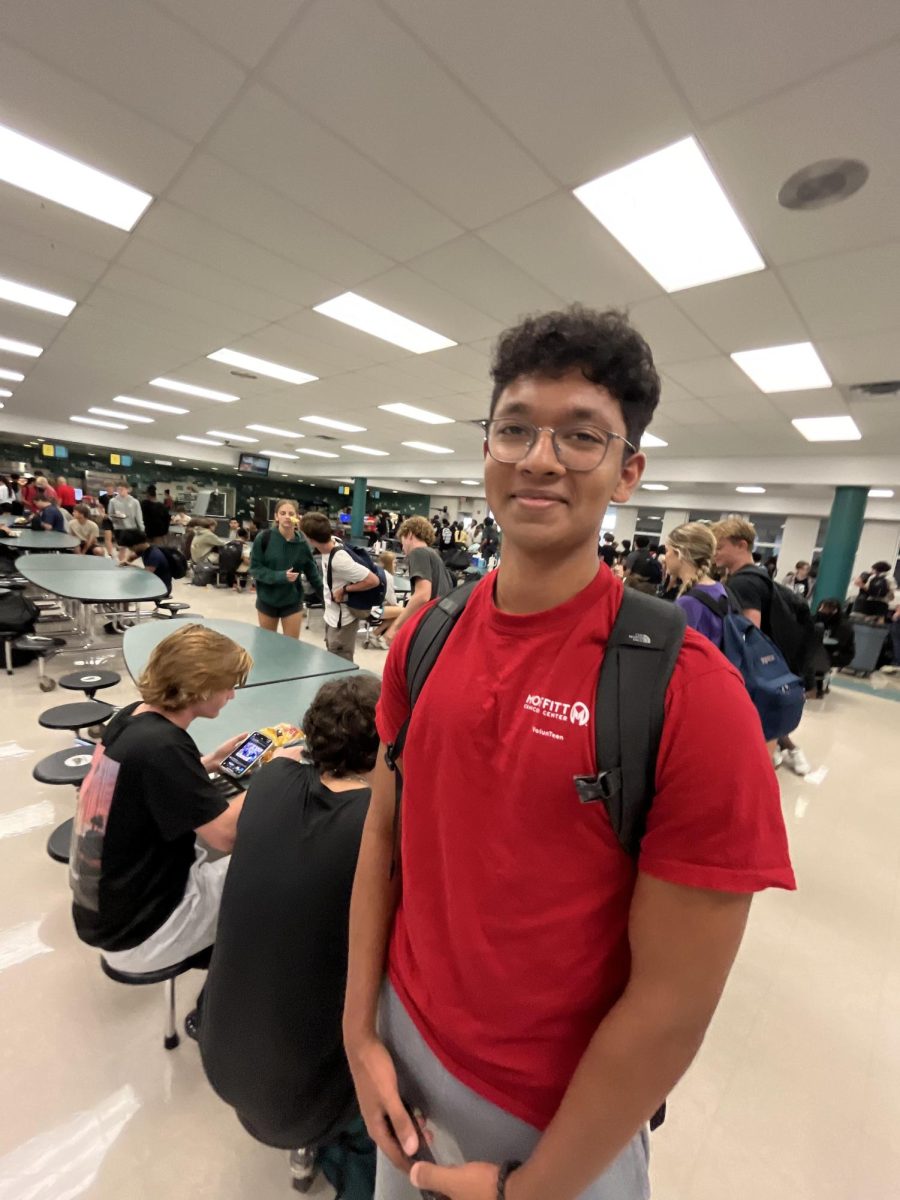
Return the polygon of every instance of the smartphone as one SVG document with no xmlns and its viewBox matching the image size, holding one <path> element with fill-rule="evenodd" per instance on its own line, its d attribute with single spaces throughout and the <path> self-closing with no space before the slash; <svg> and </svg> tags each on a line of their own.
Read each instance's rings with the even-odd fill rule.
<svg viewBox="0 0 900 1200">
<path fill-rule="evenodd" d="M 262 733 L 254 732 L 223 760 L 219 768 L 220 773 L 224 774 L 233 779 L 240 779 L 257 764 L 260 759 L 273 745 L 273 741 Z"/>
<path fill-rule="evenodd" d="M 418 1137 L 418 1145 L 416 1150 L 411 1156 L 407 1155 L 411 1162 L 416 1163 L 422 1162 L 436 1165 L 436 1160 L 432 1151 L 423 1126 L 410 1104 L 404 1100 L 403 1104 L 416 1130 Z M 420 1195 L 426 1200 L 448 1200 L 443 1194 L 427 1190 L 420 1189 Z"/>
</svg>

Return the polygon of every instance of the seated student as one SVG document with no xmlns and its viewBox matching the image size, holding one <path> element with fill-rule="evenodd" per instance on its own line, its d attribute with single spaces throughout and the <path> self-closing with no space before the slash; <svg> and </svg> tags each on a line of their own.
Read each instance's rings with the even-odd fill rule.
<svg viewBox="0 0 900 1200">
<path fill-rule="evenodd" d="M 385 599 L 381 611 L 381 620 L 374 629 L 370 625 L 364 646 L 387 650 L 389 646 L 383 635 L 403 610 L 403 606 L 398 604 L 394 579 L 396 556 L 393 551 L 383 550 L 378 556 L 377 561 L 385 572 L 386 586 Z M 373 619 L 376 614 L 373 609 Z"/>
<path fill-rule="evenodd" d="M 887 620 L 890 607 L 895 597 L 895 582 L 890 573 L 891 565 L 886 561 L 878 561 L 872 565 L 871 572 L 863 572 L 853 581 L 859 592 L 853 605 L 853 612 L 875 619 Z"/>
<path fill-rule="evenodd" d="M 226 544 L 226 539 L 221 538 L 216 535 L 217 521 L 212 518 L 202 518 L 197 521 L 190 549 L 191 560 L 195 564 L 208 563 L 212 565 L 217 565 L 218 561 L 217 549 Z"/>
<path fill-rule="evenodd" d="M 124 531 L 120 536 L 119 545 L 141 559 L 142 566 L 148 571 L 157 575 L 166 587 L 165 597 L 170 597 L 173 582 L 172 569 L 166 554 L 158 545 L 152 544 L 146 531 Z M 120 561 L 120 566 L 135 565 L 134 559 L 127 561 Z"/>
<path fill-rule="evenodd" d="M 73 536 L 79 539 L 79 545 L 74 552 L 81 555 L 93 555 L 104 556 L 105 552 L 99 544 L 100 540 L 100 529 L 96 522 L 91 519 L 89 508 L 83 504 L 75 506 L 72 517 L 69 522 L 68 532 Z"/>
<path fill-rule="evenodd" d="M 688 624 L 721 648 L 723 625 L 722 617 L 705 606 L 702 600 L 696 598 L 698 594 L 717 601 L 728 596 L 724 585 L 712 578 L 711 571 L 716 551 L 716 540 L 709 526 L 699 522 L 688 522 L 670 531 L 666 538 L 665 566 L 669 579 L 677 582 L 675 604 L 684 609 Z"/>
<path fill-rule="evenodd" d="M 64 513 L 45 495 L 39 494 L 34 501 L 36 511 L 31 523 L 31 529 L 36 530 L 52 531 L 60 533 L 67 533 Z"/>
<path fill-rule="evenodd" d="M 844 614 L 840 601 L 836 598 L 827 598 L 820 602 L 814 617 L 817 633 L 820 638 L 821 655 L 817 655 L 814 664 L 817 699 L 821 699 L 828 689 L 828 678 L 832 671 L 849 665 L 855 654 L 855 635 L 853 626 Z"/>
<path fill-rule="evenodd" d="M 303 720 L 304 748 L 279 750 L 253 780 L 246 795 L 232 861 L 222 896 L 215 950 L 205 991 L 199 1044 L 209 1082 L 254 1137 L 267 1145 L 293 1150 L 292 1167 L 310 1180 L 319 1164 L 334 1184 L 329 1164 L 343 1158 L 345 1198 L 371 1196 L 374 1183 L 374 1148 L 363 1127 L 342 1043 L 341 1016 L 346 983 L 350 895 L 378 747 L 374 716 L 381 683 L 371 675 L 349 674 L 322 685 Z"/>
<path fill-rule="evenodd" d="M 398 529 L 398 536 L 407 559 L 408 573 L 413 589 L 407 604 L 398 615 L 384 635 L 385 642 L 390 643 L 404 624 L 421 609 L 434 599 L 442 598 L 453 590 L 454 584 L 441 557 L 432 549 L 435 539 L 434 529 L 425 517 L 414 516 L 404 521 Z"/>
<path fill-rule="evenodd" d="M 142 973 L 170 966 L 213 945 L 219 902 L 229 861 L 227 856 L 211 863 L 196 842 L 197 833 L 212 849 L 231 852 L 243 798 L 227 803 L 213 785 L 208 775 L 248 734 L 233 737 L 208 756 L 202 756 L 187 729 L 197 717 L 215 718 L 246 679 L 253 662 L 246 651 L 228 638 L 199 624 L 185 624 L 155 647 L 137 684 L 142 699 L 120 710 L 106 728 L 80 790 L 73 834 L 70 871 L 75 929 L 83 942 L 102 951 L 107 961 L 118 969 Z"/>
</svg>

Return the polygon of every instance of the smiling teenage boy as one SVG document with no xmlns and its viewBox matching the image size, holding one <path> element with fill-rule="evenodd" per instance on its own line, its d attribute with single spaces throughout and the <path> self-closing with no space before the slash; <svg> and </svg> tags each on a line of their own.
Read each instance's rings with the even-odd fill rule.
<svg viewBox="0 0 900 1200">
<path fill-rule="evenodd" d="M 352 909 L 344 1040 L 365 1121 L 379 1148 L 378 1200 L 406 1200 L 418 1186 L 458 1200 L 644 1200 L 649 1195 L 647 1122 L 691 1063 L 717 1005 L 739 946 L 754 891 L 794 885 L 776 785 L 755 712 L 740 678 L 709 641 L 687 629 L 668 690 L 653 802 L 636 862 L 620 847 L 603 804 L 579 804 L 572 776 L 596 773 L 594 706 L 598 674 L 624 589 L 596 556 L 600 524 L 609 502 L 625 503 L 640 481 L 646 458 L 636 449 L 659 399 L 659 380 L 647 345 L 622 315 L 575 308 L 529 319 L 500 337 L 492 368 L 494 387 L 485 443 L 485 494 L 505 533 L 501 566 L 476 587 L 428 678 L 410 724 L 403 757 L 403 815 L 399 870 L 391 882 L 395 781 L 380 753 L 357 870 Z M 393 742 L 408 715 L 406 653 L 426 609 L 400 631 L 386 663 L 377 727 L 384 746 Z M 462 1167 L 409 1166 L 418 1138 L 400 1098 L 418 1106 L 459 1149 Z M 728 754 L 709 754 L 709 711 Z"/>
</svg>

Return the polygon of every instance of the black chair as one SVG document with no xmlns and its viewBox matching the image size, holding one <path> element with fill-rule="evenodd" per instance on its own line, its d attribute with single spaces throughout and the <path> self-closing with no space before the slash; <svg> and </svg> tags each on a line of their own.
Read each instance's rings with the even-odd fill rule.
<svg viewBox="0 0 900 1200">
<path fill-rule="evenodd" d="M 158 619 L 173 619 L 179 617 L 184 610 L 188 610 L 191 606 L 187 603 L 171 600 L 159 600 L 155 602 L 156 604 L 156 611 L 151 615 Z"/>
<path fill-rule="evenodd" d="M 94 700 L 97 691 L 112 687 L 121 682 L 121 677 L 117 672 L 95 669 L 89 669 L 85 671 L 69 673 L 58 680 L 60 687 L 68 690 L 83 691 L 89 700 Z"/>
<path fill-rule="evenodd" d="M 83 729 L 102 724 L 115 714 L 116 710 L 113 706 L 95 700 L 60 705 L 47 710 L 39 716 L 38 721 L 41 726 L 46 728 L 70 731 L 78 734 Z"/>
<path fill-rule="evenodd" d="M 122 971 L 110 965 L 108 961 L 101 955 L 100 962 L 102 970 L 108 977 L 116 982 L 132 986 L 145 986 L 161 983 L 169 983 L 166 992 L 166 1018 L 164 1038 L 164 1046 L 166 1050 L 172 1050 L 180 1044 L 180 1038 L 176 1028 L 176 990 L 175 981 L 178 976 L 192 969 L 208 969 L 213 948 L 209 947 L 172 966 L 145 973 L 137 973 Z"/>
<path fill-rule="evenodd" d="M 78 788 L 89 771 L 92 754 L 76 747 L 72 747 L 47 756 L 34 766 L 32 774 L 36 781 L 50 785 L 69 785 Z M 46 844 L 47 853 L 53 860 L 64 864 L 69 862 L 73 823 L 73 818 L 69 818 L 53 830 Z"/>
<path fill-rule="evenodd" d="M 63 637 L 32 634 L 25 634 L 17 637 L 12 644 L 14 649 L 33 656 L 37 659 L 38 667 L 38 681 L 40 689 L 44 692 L 48 692 L 56 688 L 56 681 L 45 674 L 45 661 L 57 653 L 58 649 L 66 645 L 66 641 Z"/>
</svg>

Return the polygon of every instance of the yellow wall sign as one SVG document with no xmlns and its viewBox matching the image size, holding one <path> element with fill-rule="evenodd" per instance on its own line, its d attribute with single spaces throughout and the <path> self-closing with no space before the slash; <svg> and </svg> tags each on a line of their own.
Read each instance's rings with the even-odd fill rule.
<svg viewBox="0 0 900 1200">
<path fill-rule="evenodd" d="M 111 453 L 110 456 L 110 464 L 117 466 L 121 464 L 121 459 L 119 454 Z"/>
<path fill-rule="evenodd" d="M 42 456 L 51 458 L 55 456 L 55 450 L 54 445 L 50 444 L 42 444 Z"/>
</svg>

